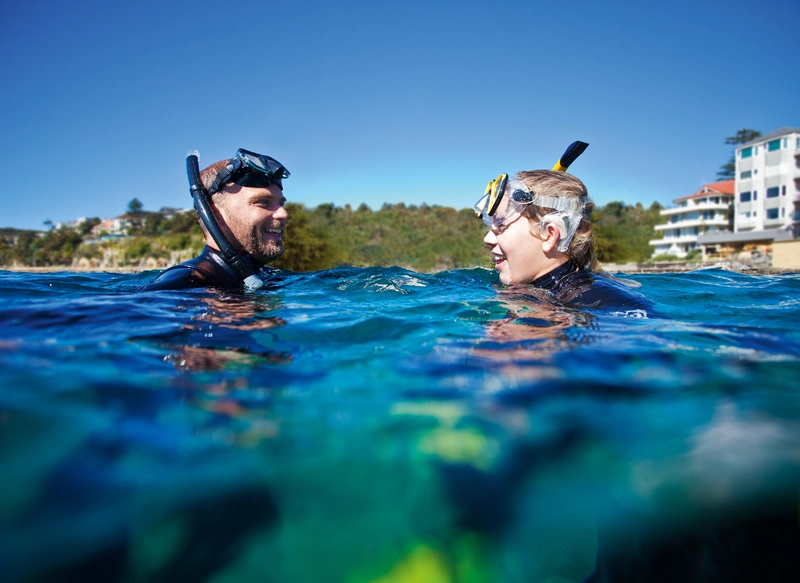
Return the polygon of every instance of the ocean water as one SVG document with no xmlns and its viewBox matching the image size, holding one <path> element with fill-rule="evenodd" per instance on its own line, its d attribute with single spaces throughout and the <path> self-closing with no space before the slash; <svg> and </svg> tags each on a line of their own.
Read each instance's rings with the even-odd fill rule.
<svg viewBox="0 0 800 583">
<path fill-rule="evenodd" d="M 795 547 L 800 471 L 800 274 L 765 276 L 715 270 L 624 277 L 654 302 L 657 318 L 566 308 L 520 290 L 498 288 L 494 272 L 480 269 L 421 274 L 397 268 L 339 268 L 315 273 L 272 272 L 264 289 L 246 296 L 201 290 L 141 293 L 136 288 L 156 275 L 0 273 L 0 581 L 112 581 L 449 582 L 582 581 L 592 573 L 598 554 L 659 574 L 667 563 L 677 573 L 719 569 L 709 557 L 736 558 L 736 569 L 763 569 L 762 557 Z M 747 537 L 767 526 L 770 537 Z"/>
</svg>

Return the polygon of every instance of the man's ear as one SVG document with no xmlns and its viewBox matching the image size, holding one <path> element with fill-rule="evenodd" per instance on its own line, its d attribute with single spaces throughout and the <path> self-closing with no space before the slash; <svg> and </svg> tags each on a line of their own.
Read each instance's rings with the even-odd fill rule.
<svg viewBox="0 0 800 583">
<path fill-rule="evenodd" d="M 545 224 L 545 229 L 541 230 L 541 235 L 543 239 L 542 248 L 545 253 L 551 252 L 557 249 L 558 242 L 560 238 L 560 230 L 558 226 L 550 221 Z"/>
</svg>

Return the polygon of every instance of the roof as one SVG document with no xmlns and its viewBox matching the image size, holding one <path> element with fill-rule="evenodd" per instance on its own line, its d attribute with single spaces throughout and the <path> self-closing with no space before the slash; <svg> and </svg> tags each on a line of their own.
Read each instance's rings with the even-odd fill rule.
<svg viewBox="0 0 800 583">
<path fill-rule="evenodd" d="M 739 243 L 744 243 L 754 241 L 778 241 L 793 240 L 792 230 L 776 229 L 766 230 L 732 233 L 728 232 L 702 235 L 698 236 L 697 244 Z"/>
<path fill-rule="evenodd" d="M 737 149 L 753 145 L 772 140 L 776 138 L 795 133 L 800 133 L 800 128 L 781 127 L 782 128 L 761 136 L 737 147 Z"/>
<path fill-rule="evenodd" d="M 707 196 L 710 194 L 718 194 L 735 195 L 735 180 L 727 180 L 704 185 L 699 190 L 691 195 L 679 198 L 674 200 L 675 203 L 685 200 Z"/>
</svg>

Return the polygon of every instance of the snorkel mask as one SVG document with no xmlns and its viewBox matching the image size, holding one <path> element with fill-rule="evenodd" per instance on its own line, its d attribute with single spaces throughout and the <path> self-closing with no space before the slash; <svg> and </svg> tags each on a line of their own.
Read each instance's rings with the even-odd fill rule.
<svg viewBox="0 0 800 583">
<path fill-rule="evenodd" d="M 579 199 L 571 199 L 541 195 L 535 192 L 526 190 L 524 185 L 512 179 L 510 181 L 507 174 L 501 174 L 494 181 L 490 181 L 484 194 L 473 208 L 487 226 L 494 230 L 502 232 L 524 212 L 526 206 L 531 204 L 541 207 L 556 210 L 542 217 L 540 224 L 541 229 L 545 230 L 548 223 L 556 225 L 559 229 L 560 236 L 557 246 L 558 251 L 566 252 L 582 219 L 591 220 L 591 199 L 588 195 Z M 588 147 L 587 143 L 576 141 L 571 144 L 553 168 L 554 171 L 565 171 L 574 160 Z M 507 197 L 507 203 L 503 212 L 497 212 L 503 197 Z"/>
<path fill-rule="evenodd" d="M 218 174 L 208 190 L 203 187 L 199 171 L 199 153 L 195 150 L 188 152 L 186 160 L 187 173 L 190 189 L 198 215 L 228 264 L 232 266 L 242 278 L 246 290 L 256 290 L 264 285 L 256 273 L 257 269 L 251 256 L 247 252 L 237 250 L 231 242 L 224 235 L 210 207 L 211 196 L 222 188 L 225 184 L 234 183 L 244 186 L 265 188 L 272 184 L 276 184 L 282 189 L 282 179 L 289 178 L 290 174 L 276 159 L 239 148 L 234 156 Z"/>
<path fill-rule="evenodd" d="M 282 179 L 288 178 L 290 174 L 282 164 L 273 158 L 259 154 L 240 148 L 226 166 L 216 176 L 208 191 L 209 196 L 219 191 L 225 184 L 233 182 L 242 186 L 253 187 L 266 187 L 272 184 L 276 184 L 282 189 Z"/>
</svg>

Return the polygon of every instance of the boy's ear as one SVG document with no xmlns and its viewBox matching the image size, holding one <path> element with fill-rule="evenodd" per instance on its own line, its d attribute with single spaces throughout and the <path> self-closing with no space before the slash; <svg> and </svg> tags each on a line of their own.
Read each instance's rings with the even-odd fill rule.
<svg viewBox="0 0 800 583">
<path fill-rule="evenodd" d="M 547 222 L 544 230 L 542 230 L 541 234 L 543 238 L 542 248 L 545 253 L 548 253 L 556 249 L 560 238 L 560 229 L 555 223 Z"/>
</svg>

